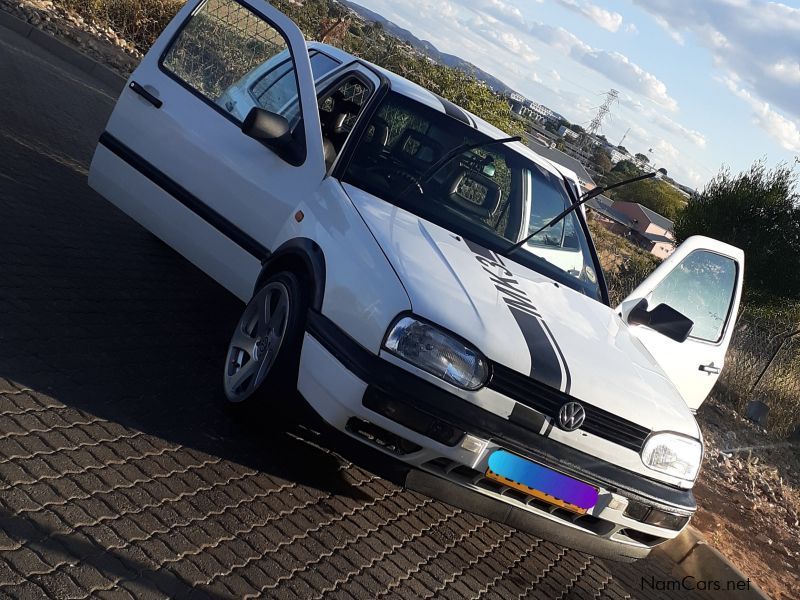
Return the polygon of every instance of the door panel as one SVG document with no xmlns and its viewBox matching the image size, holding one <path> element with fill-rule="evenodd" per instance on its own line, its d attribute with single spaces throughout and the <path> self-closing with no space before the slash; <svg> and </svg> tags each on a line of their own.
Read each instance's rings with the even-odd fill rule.
<svg viewBox="0 0 800 600">
<path fill-rule="evenodd" d="M 262 0 L 207 0 L 188 3 L 168 26 L 131 77 L 116 106 L 101 142 L 104 160 L 93 160 L 90 183 L 136 220 L 143 224 L 236 294 L 242 294 L 237 282 L 251 275 L 252 261 L 222 261 L 213 257 L 214 252 L 229 253 L 228 242 L 216 235 L 222 233 L 259 263 L 299 203 L 313 199 L 325 174 L 321 134 L 312 72 L 304 37 L 292 21 Z M 262 75 L 265 80 L 276 67 L 282 69 L 281 86 L 261 91 L 261 103 L 285 116 L 295 127 L 295 138 L 306 142 L 305 162 L 299 167 L 290 166 L 264 145 L 241 133 L 241 119 L 219 102 L 230 88 L 240 88 L 242 79 Z M 166 207 L 172 199 L 208 222 L 214 233 L 188 238 L 180 234 L 180 227 L 154 226 L 154 220 L 176 218 L 175 206 Z M 137 179 L 148 180 L 166 190 L 168 195 L 131 193 L 148 187 Z M 115 164 L 107 151 L 113 145 L 115 160 L 124 162 L 134 170 Z"/>
<path fill-rule="evenodd" d="M 626 321 L 632 309 L 643 299 L 647 301 L 649 311 L 661 304 L 667 304 L 694 322 L 688 339 L 681 343 L 673 340 L 646 326 L 630 325 L 633 332 L 658 362 L 680 392 L 689 407 L 695 410 L 704 402 L 717 380 L 724 365 L 725 357 L 732 336 L 741 297 L 745 254 L 739 249 L 709 238 L 694 236 L 685 242 L 617 308 Z"/>
</svg>

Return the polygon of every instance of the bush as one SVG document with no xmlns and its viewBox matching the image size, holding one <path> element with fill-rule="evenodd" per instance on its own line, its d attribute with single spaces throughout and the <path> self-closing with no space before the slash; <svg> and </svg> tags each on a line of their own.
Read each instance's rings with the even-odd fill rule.
<svg viewBox="0 0 800 600">
<path fill-rule="evenodd" d="M 707 235 L 743 249 L 746 255 L 745 275 L 748 286 L 764 293 L 795 298 L 800 292 L 800 221 L 800 198 L 796 192 L 797 174 L 786 165 L 780 165 L 773 170 L 767 170 L 763 162 L 757 162 L 747 171 L 734 176 L 725 168 L 709 182 L 701 194 L 689 203 L 676 222 L 676 236 L 679 242 L 694 234 Z"/>
</svg>

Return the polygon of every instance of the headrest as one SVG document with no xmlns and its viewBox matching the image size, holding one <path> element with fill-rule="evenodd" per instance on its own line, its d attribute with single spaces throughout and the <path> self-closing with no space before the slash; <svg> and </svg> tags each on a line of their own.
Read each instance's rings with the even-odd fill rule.
<svg viewBox="0 0 800 600">
<path fill-rule="evenodd" d="M 394 146 L 394 154 L 406 162 L 415 163 L 423 169 L 430 167 L 442 154 L 441 145 L 434 139 L 420 132 L 410 129 L 406 129 L 403 133 L 399 140 Z"/>
<path fill-rule="evenodd" d="M 491 218 L 498 210 L 502 197 L 502 191 L 496 182 L 482 174 L 461 168 L 457 170 L 449 186 L 449 197 L 452 202 L 469 213 L 484 219 Z"/>
</svg>

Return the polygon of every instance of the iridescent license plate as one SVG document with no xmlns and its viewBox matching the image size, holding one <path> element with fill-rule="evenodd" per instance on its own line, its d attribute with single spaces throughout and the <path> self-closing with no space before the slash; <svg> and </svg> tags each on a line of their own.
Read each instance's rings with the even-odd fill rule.
<svg viewBox="0 0 800 600">
<path fill-rule="evenodd" d="M 579 514 L 584 514 L 598 502 L 598 491 L 595 487 L 543 466 L 503 450 L 498 450 L 490 455 L 486 477 L 546 502 Z"/>
</svg>

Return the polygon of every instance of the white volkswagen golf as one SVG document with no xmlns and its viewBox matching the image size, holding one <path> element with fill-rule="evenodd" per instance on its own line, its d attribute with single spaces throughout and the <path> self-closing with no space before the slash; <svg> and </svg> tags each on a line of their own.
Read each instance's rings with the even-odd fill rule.
<svg viewBox="0 0 800 600">
<path fill-rule="evenodd" d="M 92 187 L 248 304 L 232 336 L 222 374 L 229 402 L 270 405 L 291 396 L 280 391 L 296 388 L 328 424 L 408 464 L 407 486 L 554 541 L 604 557 L 634 560 L 680 532 L 696 509 L 692 488 L 702 461 L 704 442 L 693 414 L 708 395 L 722 368 L 739 306 L 744 265 L 742 251 L 702 236 L 689 239 L 618 307 L 612 307 L 582 209 L 575 174 L 561 169 L 475 116 L 412 83 L 336 49 L 306 41 L 293 22 L 263 0 L 191 0 L 166 29 L 128 81 L 96 150 L 89 177 Z"/>
</svg>

